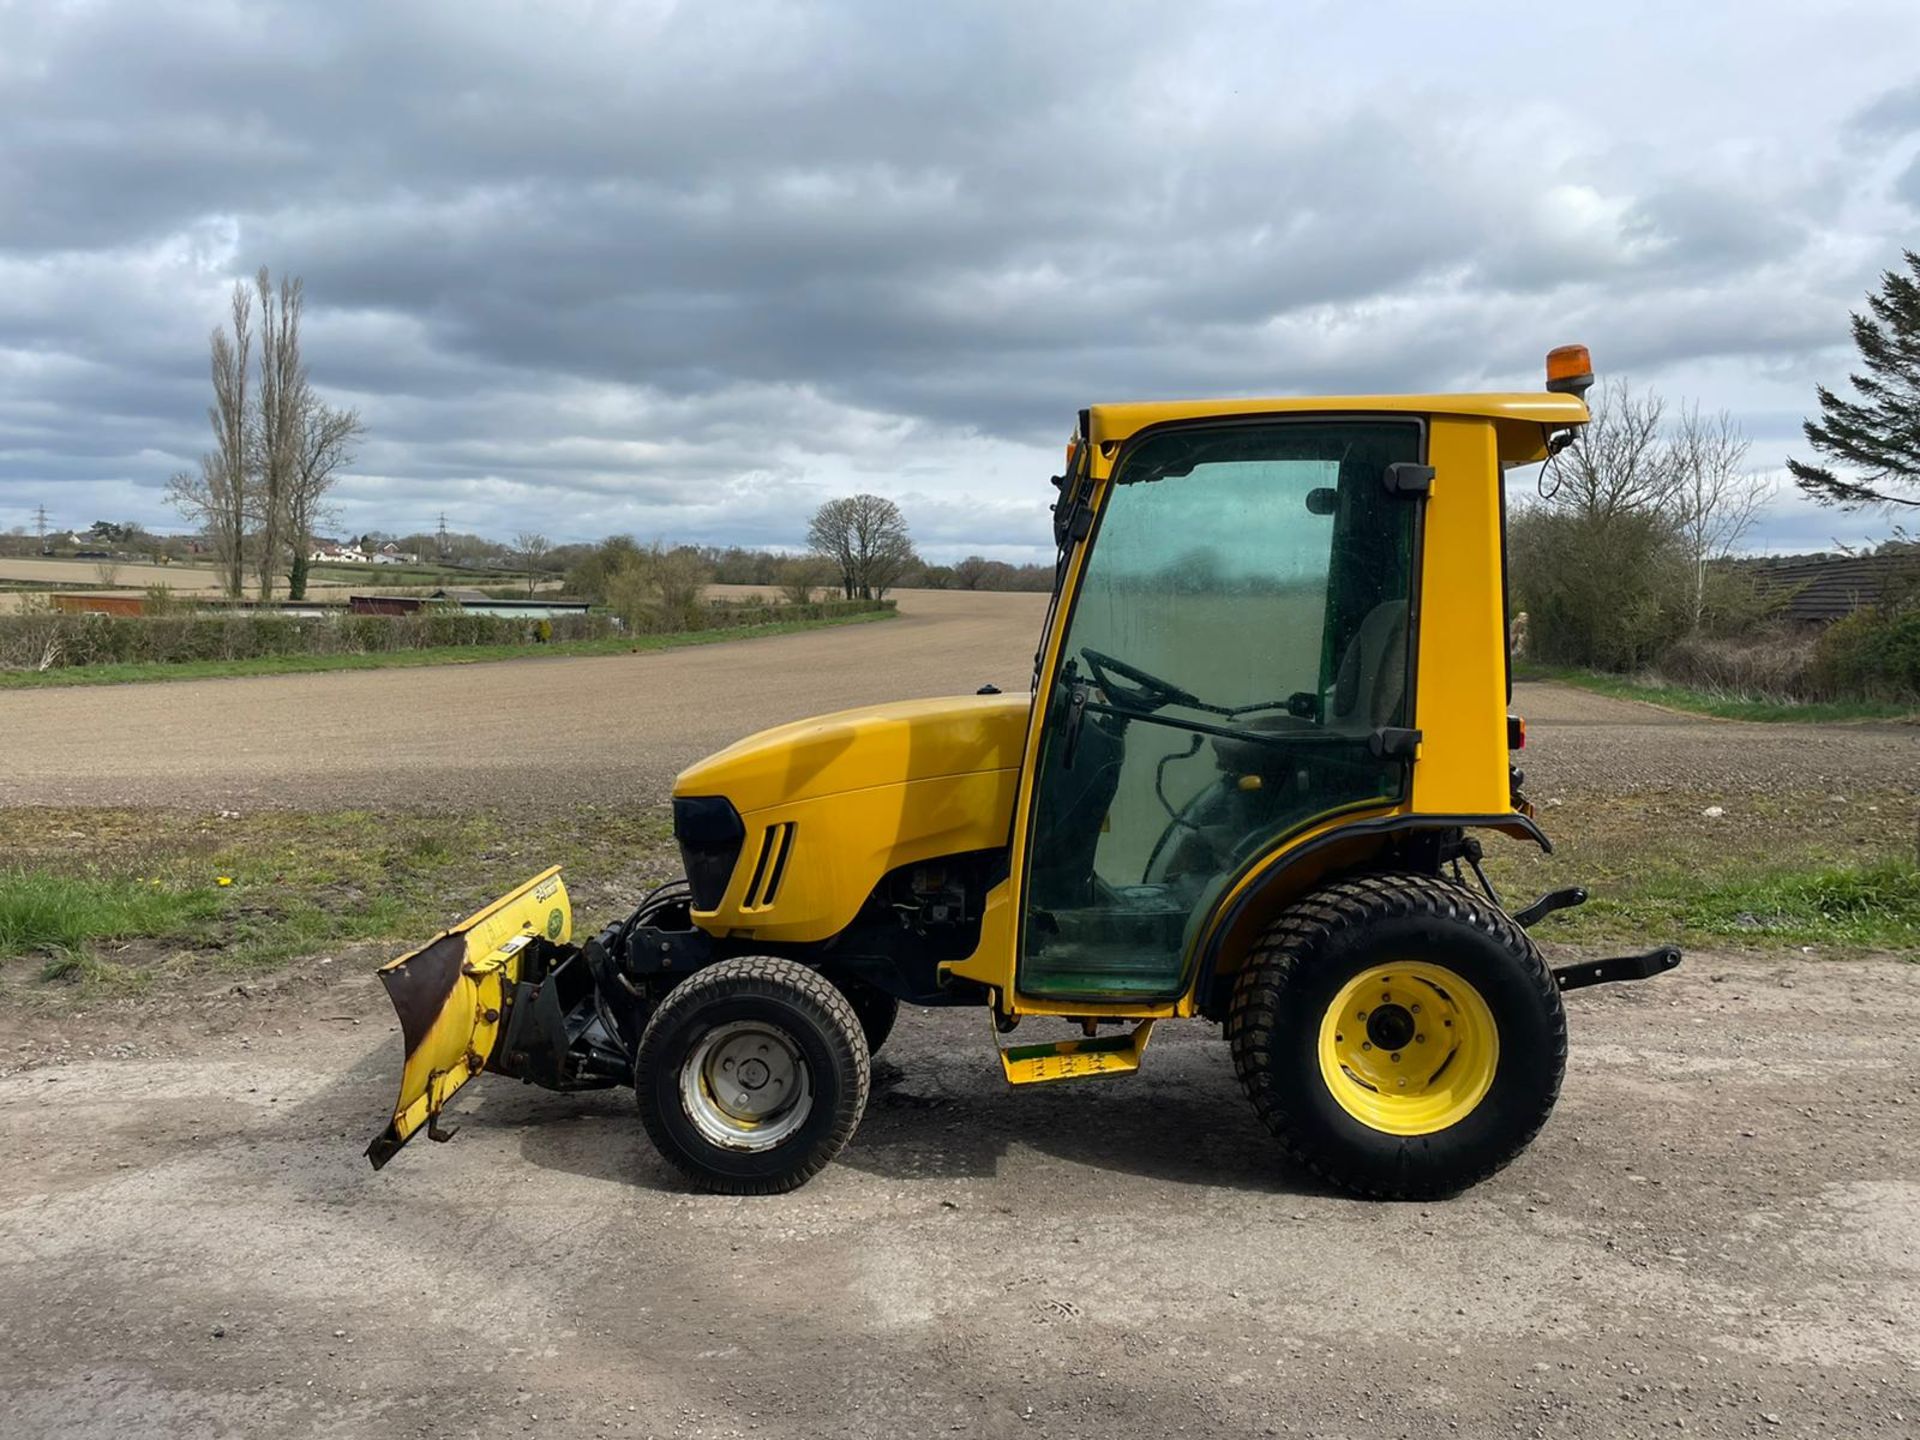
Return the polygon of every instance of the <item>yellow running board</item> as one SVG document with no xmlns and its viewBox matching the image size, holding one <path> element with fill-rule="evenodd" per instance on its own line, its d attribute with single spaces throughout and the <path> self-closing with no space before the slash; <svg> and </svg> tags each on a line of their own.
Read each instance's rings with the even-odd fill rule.
<svg viewBox="0 0 1920 1440">
<path fill-rule="evenodd" d="M 1137 1071 L 1155 1022 L 1147 1019 L 1129 1035 L 1069 1039 L 1051 1043 L 1010 1047 L 999 1051 L 1006 1077 L 1012 1085 L 1042 1084 L 1062 1080 L 1120 1075 Z"/>
</svg>

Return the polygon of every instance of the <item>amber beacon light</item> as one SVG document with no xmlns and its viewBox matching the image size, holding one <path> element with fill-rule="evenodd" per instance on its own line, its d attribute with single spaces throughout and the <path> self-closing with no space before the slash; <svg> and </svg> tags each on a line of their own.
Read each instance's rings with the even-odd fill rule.
<svg viewBox="0 0 1920 1440">
<path fill-rule="evenodd" d="M 1546 357 L 1547 390 L 1583 396 L 1594 383 L 1594 373 L 1588 348 L 1583 345 L 1569 345 L 1554 348 Z"/>
</svg>

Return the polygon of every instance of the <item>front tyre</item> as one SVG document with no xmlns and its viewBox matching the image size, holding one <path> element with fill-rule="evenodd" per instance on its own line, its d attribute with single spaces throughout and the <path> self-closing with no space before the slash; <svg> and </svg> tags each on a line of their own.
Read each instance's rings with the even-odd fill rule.
<svg viewBox="0 0 1920 1440">
<path fill-rule="evenodd" d="M 676 986 L 653 1013 L 642 1036 L 635 1064 L 636 1090 L 643 1122 L 659 1153 L 697 1185 L 720 1194 L 774 1194 L 796 1189 L 833 1159 L 853 1135 L 868 1099 L 870 1061 L 860 1021 L 841 993 L 820 974 L 787 959 L 752 957 L 717 962 Z"/>
<path fill-rule="evenodd" d="M 1283 912 L 1265 931 L 1238 977 L 1227 1027 L 1238 1075 L 1261 1118 L 1297 1161 L 1340 1188 L 1378 1198 L 1419 1199 L 1453 1194 L 1493 1174 L 1520 1153 L 1543 1125 L 1559 1092 L 1566 1058 L 1566 1023 L 1556 983 L 1525 931 L 1488 901 L 1433 876 L 1389 874 L 1344 881 L 1314 891 Z"/>
</svg>

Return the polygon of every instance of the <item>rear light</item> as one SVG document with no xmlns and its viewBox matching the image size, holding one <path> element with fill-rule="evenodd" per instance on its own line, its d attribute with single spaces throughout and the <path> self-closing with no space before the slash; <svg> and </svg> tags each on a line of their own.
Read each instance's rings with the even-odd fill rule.
<svg viewBox="0 0 1920 1440">
<path fill-rule="evenodd" d="M 1526 744 L 1526 723 L 1523 718 L 1509 715 L 1507 719 L 1507 744 L 1510 751 L 1524 750 Z"/>
<path fill-rule="evenodd" d="M 1550 351 L 1546 359 L 1547 391 L 1583 396 L 1594 383 L 1593 367 L 1588 349 L 1585 345 L 1566 345 Z"/>
</svg>

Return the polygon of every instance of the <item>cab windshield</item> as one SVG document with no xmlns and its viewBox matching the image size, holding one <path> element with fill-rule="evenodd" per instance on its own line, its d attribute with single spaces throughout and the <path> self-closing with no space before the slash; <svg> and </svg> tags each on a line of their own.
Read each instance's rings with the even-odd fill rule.
<svg viewBox="0 0 1920 1440">
<path fill-rule="evenodd" d="M 1193 923 L 1240 870 L 1283 835 L 1330 811 L 1398 799 L 1406 786 L 1406 760 L 1376 753 L 1375 732 L 1407 724 L 1415 506 L 1391 495 L 1382 480 L 1390 463 L 1419 460 L 1423 433 L 1416 422 L 1306 420 L 1179 427 L 1138 439 L 1121 458 L 1095 531 L 1050 689 L 1039 698 L 1050 706 L 1029 837 L 1020 991 L 1040 997 L 1126 998 L 1177 993 Z"/>
</svg>

